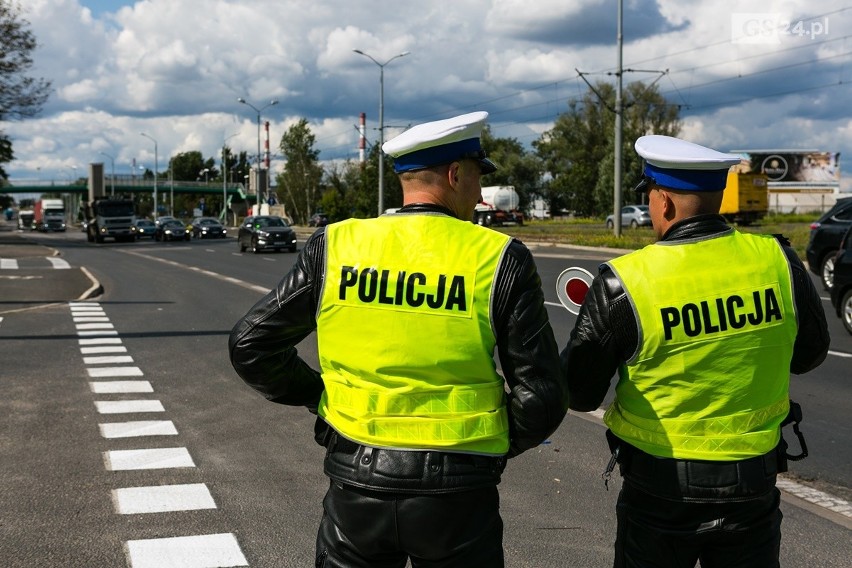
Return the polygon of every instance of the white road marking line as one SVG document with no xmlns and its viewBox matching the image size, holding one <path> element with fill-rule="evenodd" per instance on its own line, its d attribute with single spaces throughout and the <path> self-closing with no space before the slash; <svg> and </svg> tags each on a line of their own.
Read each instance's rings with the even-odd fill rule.
<svg viewBox="0 0 852 568">
<path fill-rule="evenodd" d="M 113 471 L 132 470 L 162 469 L 196 467 L 186 448 L 182 447 L 171 448 L 127 450 L 109 451 L 103 453 L 107 470 Z"/>
<path fill-rule="evenodd" d="M 165 410 L 162 404 L 159 400 L 122 400 L 120 401 L 94 401 L 97 411 L 101 414 L 143 413 L 151 412 L 164 412 Z"/>
<path fill-rule="evenodd" d="M 241 551 L 235 536 L 231 532 L 221 534 L 203 535 L 129 541 L 125 544 L 130 568 L 206 568 L 248 566 L 248 563 Z"/>
<path fill-rule="evenodd" d="M 86 330 L 109 329 L 114 329 L 114 325 L 110 323 L 82 323 L 76 325 L 77 330 Z"/>
<path fill-rule="evenodd" d="M 0 269 L 18 269 L 18 263 L 17 259 L 8 259 L 4 258 L 0 260 Z"/>
<path fill-rule="evenodd" d="M 72 301 L 68 303 L 72 308 L 77 307 L 82 307 L 82 308 L 94 306 L 97 306 L 101 305 L 97 302 L 91 301 Z"/>
<path fill-rule="evenodd" d="M 70 269 L 71 267 L 69 263 L 65 260 L 61 258 L 55 257 L 45 257 L 53 266 L 54 269 Z"/>
<path fill-rule="evenodd" d="M 93 393 L 100 394 L 131 393 L 153 393 L 153 387 L 149 381 L 135 380 L 137 381 L 104 381 L 90 382 L 89 385 Z"/>
<path fill-rule="evenodd" d="M 97 330 L 93 331 L 77 331 L 78 336 L 84 337 L 103 336 L 117 336 L 119 332 L 112 330 L 114 331 L 102 330 Z"/>
<path fill-rule="evenodd" d="M 81 354 L 85 355 L 89 354 L 106 353 L 120 353 L 127 352 L 127 348 L 123 346 L 101 346 L 97 347 L 80 347 Z"/>
<path fill-rule="evenodd" d="M 208 509 L 215 509 L 216 505 L 206 485 L 202 483 L 192 484 L 153 486 L 144 487 L 122 488 L 113 490 L 113 501 L 117 514 L 123 514 L 156 513 Z"/>
<path fill-rule="evenodd" d="M 89 306 L 71 306 L 72 314 L 80 314 L 95 313 L 104 314 L 103 308 L 98 305 L 93 305 Z"/>
<path fill-rule="evenodd" d="M 269 288 L 248 283 L 231 277 L 227 277 L 220 274 L 192 266 L 188 266 L 178 262 L 155 257 L 125 249 L 121 251 L 126 254 L 138 256 L 150 260 L 159 262 L 199 273 L 224 281 L 235 284 L 241 287 L 264 294 L 269 292 Z M 233 253 L 234 255 L 241 256 L 241 254 Z"/>
<path fill-rule="evenodd" d="M 775 485 L 780 489 L 807 501 L 840 514 L 852 519 L 852 504 L 842 499 L 833 496 L 813 488 L 802 485 L 787 479 L 778 478 Z"/>
<path fill-rule="evenodd" d="M 115 423 L 100 423 L 99 427 L 102 437 L 109 439 L 148 436 L 156 436 L 177 435 L 178 433 L 172 421 L 168 420 L 160 421 L 134 421 Z"/>
<path fill-rule="evenodd" d="M 86 368 L 90 378 L 121 377 L 142 376 L 143 372 L 137 367 L 104 367 L 100 368 Z"/>
<path fill-rule="evenodd" d="M 110 364 L 129 363 L 133 363 L 133 358 L 127 354 L 122 356 L 106 356 L 88 357 L 84 357 L 84 364 L 88 365 L 97 364 Z"/>
<path fill-rule="evenodd" d="M 586 413 L 601 420 L 602 420 L 605 412 L 604 410 L 599 408 L 593 411 Z"/>
<path fill-rule="evenodd" d="M 98 322 L 109 322 L 109 318 L 105 316 L 95 316 L 93 317 L 90 316 L 86 317 L 74 317 L 73 320 L 74 323 Z"/>
<path fill-rule="evenodd" d="M 106 345 L 110 344 L 113 345 L 122 343 L 121 339 L 117 338 L 112 338 L 102 337 L 104 338 L 80 339 L 77 342 L 81 345 Z"/>
<path fill-rule="evenodd" d="M 852 354 L 837 351 L 829 350 L 827 354 L 832 355 L 844 358 L 852 358 Z"/>
</svg>

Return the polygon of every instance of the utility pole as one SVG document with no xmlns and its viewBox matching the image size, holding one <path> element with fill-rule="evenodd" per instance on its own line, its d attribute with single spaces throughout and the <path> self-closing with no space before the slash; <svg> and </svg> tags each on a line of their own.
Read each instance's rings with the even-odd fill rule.
<svg viewBox="0 0 852 568">
<path fill-rule="evenodd" d="M 617 11 L 617 62 L 615 74 L 616 75 L 615 104 L 614 108 L 610 107 L 597 90 L 585 79 L 585 74 L 577 70 L 578 74 L 606 107 L 615 114 L 614 147 L 614 177 L 613 196 L 614 200 L 613 215 L 614 235 L 619 238 L 622 234 L 621 211 L 623 194 L 622 190 L 623 158 L 622 154 L 623 138 L 623 108 L 622 85 L 624 71 L 659 73 L 658 81 L 667 71 L 655 71 L 632 69 L 623 69 L 622 57 L 623 47 L 623 0 L 618 0 Z"/>
<path fill-rule="evenodd" d="M 618 0 L 617 23 L 617 55 L 615 117 L 614 150 L 614 235 L 619 238 L 622 234 L 622 227 L 620 210 L 622 205 L 622 147 L 623 125 L 622 79 L 623 73 L 622 65 L 623 37 L 622 29 L 623 11 L 623 0 Z"/>
</svg>

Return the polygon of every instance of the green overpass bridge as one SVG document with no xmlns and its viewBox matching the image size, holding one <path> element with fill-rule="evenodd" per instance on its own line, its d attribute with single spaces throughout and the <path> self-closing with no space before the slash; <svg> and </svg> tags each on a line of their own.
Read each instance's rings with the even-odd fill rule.
<svg viewBox="0 0 852 568">
<path fill-rule="evenodd" d="M 243 199 L 250 201 L 256 201 L 256 194 L 247 192 L 244 185 L 231 183 L 224 186 L 220 184 L 197 182 L 168 181 L 157 183 L 157 194 L 172 193 L 176 194 L 227 195 L 232 198 L 238 196 Z M 47 182 L 23 182 L 0 186 L 0 194 L 34 194 L 55 193 L 88 196 L 88 185 L 70 182 L 65 183 Z M 109 181 L 104 184 L 104 191 L 106 195 L 154 194 L 154 184 L 152 180 L 116 180 L 114 185 Z"/>
</svg>

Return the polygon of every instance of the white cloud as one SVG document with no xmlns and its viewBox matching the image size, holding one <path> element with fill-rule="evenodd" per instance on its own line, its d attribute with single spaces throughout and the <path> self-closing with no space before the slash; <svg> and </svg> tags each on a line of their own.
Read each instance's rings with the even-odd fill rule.
<svg viewBox="0 0 852 568">
<path fill-rule="evenodd" d="M 276 98 L 280 104 L 263 111 L 263 119 L 271 122 L 272 148 L 288 126 L 303 117 L 309 121 L 323 160 L 357 155 L 357 114 L 367 112 L 367 136 L 375 142 L 380 70 L 377 65 L 351 50 L 360 48 L 381 63 L 407 50 L 411 53 L 384 66 L 386 138 L 410 124 L 480 108 L 491 112 L 493 133 L 531 143 L 585 86 L 575 71 L 589 72 L 589 80 L 615 81 L 615 3 L 606 1 L 508 0 L 404 3 L 376 0 L 358 2 L 293 0 L 123 0 L 106 12 L 85 0 L 27 0 L 26 17 L 39 42 L 34 75 L 52 80 L 55 91 L 37 119 L 1 125 L 12 136 L 16 158 L 6 169 L 14 178 L 64 176 L 69 166 L 104 160 L 101 151 L 116 157 L 116 168 L 153 160 L 152 142 L 138 134 L 143 131 L 157 138 L 161 164 L 180 151 L 201 150 L 205 156 L 218 157 L 225 136 L 233 149 L 257 152 L 256 112 L 235 100 L 240 97 L 259 107 Z M 846 30 L 852 28 L 852 9 L 839 10 L 833 0 L 740 1 L 735 11 L 711 0 L 627 0 L 624 4 L 624 81 L 653 81 L 658 75 L 646 71 L 669 71 L 657 83 L 672 103 L 683 105 L 684 137 L 719 148 L 768 146 L 809 147 L 852 155 L 852 128 L 848 104 L 852 74 Z M 736 13 L 781 13 L 795 22 L 826 22 L 828 30 L 813 38 L 786 34 L 775 44 L 732 44 Z"/>
</svg>

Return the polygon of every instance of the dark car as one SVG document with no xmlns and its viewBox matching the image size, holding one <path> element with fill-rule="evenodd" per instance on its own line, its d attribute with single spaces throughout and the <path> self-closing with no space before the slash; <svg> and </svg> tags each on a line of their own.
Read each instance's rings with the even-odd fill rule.
<svg viewBox="0 0 852 568">
<path fill-rule="evenodd" d="M 183 240 L 188 241 L 191 239 L 191 235 L 184 223 L 178 220 L 173 219 L 171 220 L 161 221 L 155 230 L 154 237 L 156 241 L 164 241 Z"/>
<path fill-rule="evenodd" d="M 311 227 L 322 227 L 327 225 L 329 221 L 327 215 L 320 213 L 315 213 L 309 218 L 308 225 Z"/>
<path fill-rule="evenodd" d="M 836 313 L 840 318 L 847 331 L 852 335 L 852 226 L 849 227 L 843 237 L 839 251 L 834 260 L 833 286 L 831 290 L 831 301 Z"/>
<path fill-rule="evenodd" d="M 621 208 L 621 225 L 636 228 L 640 226 L 651 226 L 652 223 L 649 212 L 649 207 L 646 205 L 628 205 Z M 614 215 L 609 215 L 606 219 L 606 225 L 608 229 L 613 229 L 614 225 Z"/>
<path fill-rule="evenodd" d="M 155 239 L 155 232 L 157 228 L 156 224 L 152 221 L 147 219 L 137 219 L 134 223 L 136 230 L 136 239 L 138 240 L 142 238 L 148 238 Z"/>
<path fill-rule="evenodd" d="M 227 230 L 217 219 L 210 217 L 197 217 L 191 221 L 191 232 L 193 238 L 225 238 L 227 235 Z"/>
<path fill-rule="evenodd" d="M 815 274 L 819 276 L 826 290 L 831 290 L 834 277 L 834 260 L 845 232 L 852 224 L 852 196 L 837 200 L 834 206 L 810 226 L 810 232 L 809 241 L 805 252 L 810 270 Z"/>
<path fill-rule="evenodd" d="M 240 252 L 244 252 L 247 248 L 258 254 L 265 249 L 272 249 L 279 251 L 286 248 L 292 252 L 297 251 L 297 240 L 295 231 L 284 219 L 278 216 L 250 216 L 245 219 L 239 229 L 238 236 L 238 243 Z"/>
</svg>

